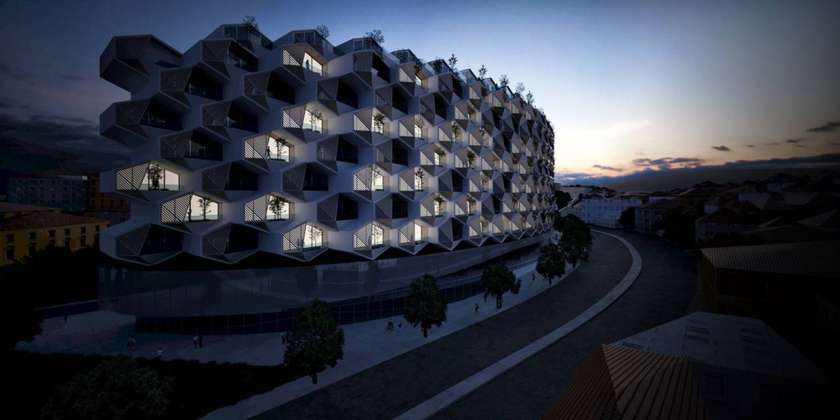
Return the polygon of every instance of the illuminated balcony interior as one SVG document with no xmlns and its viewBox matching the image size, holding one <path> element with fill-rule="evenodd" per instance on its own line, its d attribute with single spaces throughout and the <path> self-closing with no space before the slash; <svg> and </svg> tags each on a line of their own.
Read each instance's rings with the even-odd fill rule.
<svg viewBox="0 0 840 420">
<path fill-rule="evenodd" d="M 178 191 L 180 188 L 180 179 L 178 174 L 166 168 L 156 161 L 151 162 L 123 169 L 117 172 L 116 176 L 117 178 L 116 186 L 118 191 Z"/>
</svg>

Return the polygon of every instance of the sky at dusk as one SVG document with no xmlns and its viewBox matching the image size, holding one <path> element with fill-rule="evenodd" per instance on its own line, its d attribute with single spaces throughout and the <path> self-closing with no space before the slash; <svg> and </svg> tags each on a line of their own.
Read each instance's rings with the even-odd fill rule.
<svg viewBox="0 0 840 420">
<path fill-rule="evenodd" d="M 90 134 L 98 123 L 98 116 L 111 102 L 128 99 L 128 94 L 98 77 L 99 56 L 112 36 L 151 33 L 183 52 L 222 23 L 240 22 L 245 15 L 255 16 L 262 32 L 274 40 L 290 30 L 329 26 L 333 45 L 377 27 L 385 33 L 385 49 L 409 48 L 425 60 L 456 54 L 460 68 L 486 66 L 491 77 L 508 74 L 512 86 L 523 82 L 554 125 L 556 137 L 556 171 L 562 175 L 622 175 L 641 170 L 717 164 L 734 161 L 798 157 L 840 153 L 840 1 L 760 1 L 648 2 L 592 1 L 571 2 L 417 1 L 408 2 L 318 1 L 77 1 L 63 2 L 37 1 L 0 1 L 0 27 L 7 45 L 0 58 L 0 128 L 18 124 L 18 135 L 34 132 L 33 139 L 47 127 L 53 140 L 69 148 L 121 151 L 118 145 Z"/>
</svg>

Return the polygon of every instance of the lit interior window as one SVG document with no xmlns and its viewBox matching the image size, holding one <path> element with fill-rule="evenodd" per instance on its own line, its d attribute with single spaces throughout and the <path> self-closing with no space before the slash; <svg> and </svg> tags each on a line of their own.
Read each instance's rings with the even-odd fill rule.
<svg viewBox="0 0 840 420">
<path fill-rule="evenodd" d="M 188 221 L 201 221 L 218 220 L 219 214 L 219 207 L 218 203 L 204 197 L 197 195 L 192 195 L 190 201 L 190 206 L 188 209 L 187 217 Z"/>
<path fill-rule="evenodd" d="M 323 246 L 323 231 L 317 227 L 309 224 L 304 227 L 303 249 L 315 248 L 319 248 Z"/>
<path fill-rule="evenodd" d="M 308 53 L 304 53 L 303 67 L 309 70 L 318 74 L 319 75 L 323 75 L 323 69 L 321 64 L 310 56 Z"/>
</svg>

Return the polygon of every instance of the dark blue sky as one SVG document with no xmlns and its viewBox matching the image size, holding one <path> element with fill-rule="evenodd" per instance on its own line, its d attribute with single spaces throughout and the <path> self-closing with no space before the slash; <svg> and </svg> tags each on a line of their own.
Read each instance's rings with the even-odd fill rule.
<svg viewBox="0 0 840 420">
<path fill-rule="evenodd" d="M 334 45 L 376 27 L 384 31 L 386 49 L 410 48 L 426 60 L 456 54 L 461 68 L 486 65 L 491 76 L 507 73 L 514 84 L 523 82 L 555 125 L 558 140 L 557 171 L 619 175 L 648 167 L 644 163 L 668 157 L 695 164 L 713 164 L 742 159 L 760 159 L 814 155 L 840 150 L 840 128 L 811 132 L 806 130 L 840 119 L 840 1 L 806 2 L 749 1 L 664 2 L 415 1 L 411 2 L 319 1 L 213 1 L 189 2 L 171 1 L 5 1 L 0 4 L 0 22 L 7 48 L 0 59 L 0 124 L 51 122 L 53 130 L 97 125 L 98 115 L 113 101 L 128 99 L 126 93 L 98 78 L 98 57 L 112 35 L 152 33 L 182 51 L 223 23 L 238 22 L 246 15 L 256 16 L 260 29 L 272 40 L 292 30 L 328 24 Z M 94 136 L 70 137 L 65 146 L 83 148 L 98 144 Z"/>
</svg>

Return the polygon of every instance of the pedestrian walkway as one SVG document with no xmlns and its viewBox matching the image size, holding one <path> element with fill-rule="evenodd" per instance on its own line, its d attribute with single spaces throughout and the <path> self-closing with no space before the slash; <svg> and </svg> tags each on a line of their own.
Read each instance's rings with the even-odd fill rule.
<svg viewBox="0 0 840 420">
<path fill-rule="evenodd" d="M 447 310 L 447 321 L 440 327 L 432 328 L 429 332 L 429 337 L 424 339 L 419 329 L 411 328 L 402 317 L 396 317 L 346 325 L 342 327 L 345 333 L 344 357 L 335 368 L 331 368 L 319 374 L 318 384 L 312 384 L 311 380 L 307 377 L 285 384 L 266 393 L 241 401 L 233 406 L 223 408 L 209 414 L 204 418 L 213 419 L 238 418 L 248 418 L 322 388 L 419 347 L 447 336 L 524 302 L 548 289 L 548 283 L 535 273 L 536 262 L 531 262 L 513 270 L 523 284 L 518 295 L 505 294 L 503 309 L 496 309 L 494 299 L 485 300 L 480 295 L 449 304 Z M 393 332 L 386 331 L 389 319 L 396 325 Z M 281 349 L 275 348 L 275 354 L 283 355 Z M 555 288 L 563 279 L 552 284 Z M 575 270 L 570 269 L 568 275 Z"/>
<path fill-rule="evenodd" d="M 630 252 L 632 259 L 632 265 L 622 280 L 607 294 L 585 311 L 553 331 L 504 358 L 416 406 L 397 417 L 398 420 L 423 419 L 431 416 L 495 378 L 564 337 L 602 312 L 624 294 L 633 284 L 641 272 L 642 266 L 642 260 L 636 248 L 627 241 L 619 236 L 601 231 L 595 231 L 619 240 Z"/>
</svg>

